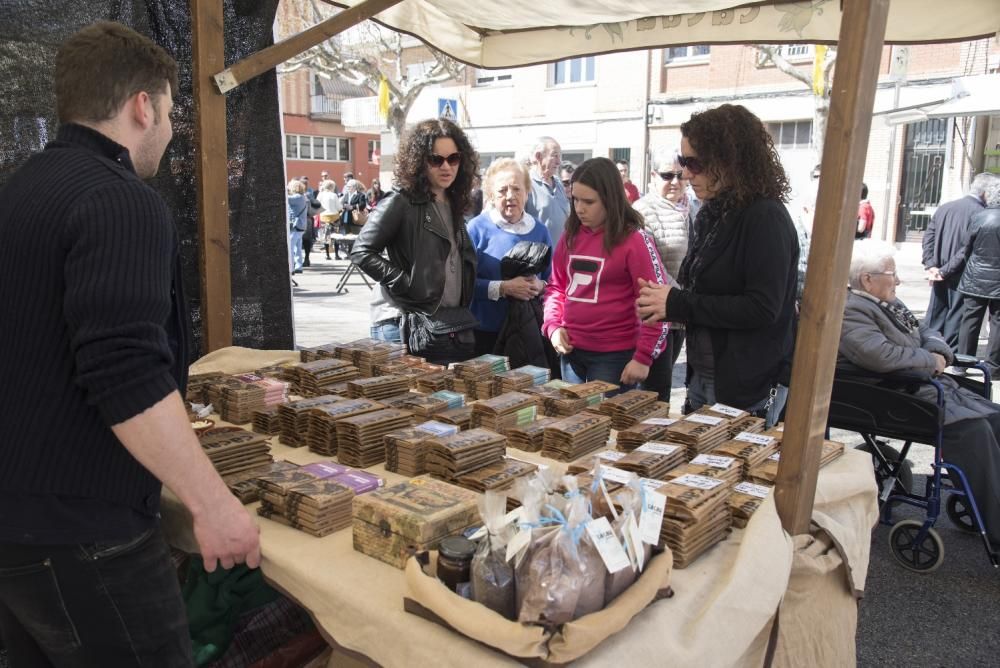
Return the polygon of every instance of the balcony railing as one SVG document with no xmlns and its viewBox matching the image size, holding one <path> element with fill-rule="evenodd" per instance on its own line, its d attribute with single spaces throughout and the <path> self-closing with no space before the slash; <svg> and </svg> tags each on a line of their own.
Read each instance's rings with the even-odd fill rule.
<svg viewBox="0 0 1000 668">
<path fill-rule="evenodd" d="M 310 115 L 316 117 L 321 117 L 333 119 L 339 119 L 341 115 L 342 98 L 323 95 L 311 95 Z"/>
</svg>

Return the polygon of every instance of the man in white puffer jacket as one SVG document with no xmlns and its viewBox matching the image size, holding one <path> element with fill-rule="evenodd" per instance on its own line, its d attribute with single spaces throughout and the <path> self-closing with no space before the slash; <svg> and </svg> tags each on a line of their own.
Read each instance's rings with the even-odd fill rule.
<svg viewBox="0 0 1000 668">
<path fill-rule="evenodd" d="M 652 169 L 650 191 L 634 203 L 633 207 L 644 216 L 646 229 L 655 239 L 658 251 L 669 276 L 677 277 L 681 263 L 687 252 L 691 225 L 690 209 L 687 194 L 687 182 L 683 177 L 677 151 L 654 152 L 650 162 Z M 667 348 L 654 362 L 642 389 L 656 391 L 661 401 L 669 402 L 672 384 L 671 380 L 674 364 L 680 353 L 684 340 L 685 329 L 671 322 Z"/>
</svg>

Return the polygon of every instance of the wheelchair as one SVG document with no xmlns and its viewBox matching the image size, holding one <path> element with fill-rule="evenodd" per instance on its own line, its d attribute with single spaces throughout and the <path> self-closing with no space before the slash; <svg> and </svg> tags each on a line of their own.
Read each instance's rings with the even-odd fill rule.
<svg viewBox="0 0 1000 668">
<path fill-rule="evenodd" d="M 915 572 L 928 573 L 938 568 L 945 558 L 942 538 L 933 527 L 941 511 L 942 494 L 945 498 L 945 511 L 956 527 L 967 532 L 980 534 L 993 567 L 1000 567 L 1000 561 L 989 543 L 977 504 L 969 488 L 965 474 L 959 467 L 944 460 L 942 453 L 944 422 L 944 388 L 937 380 L 899 374 L 884 375 L 841 364 L 837 368 L 832 389 L 828 427 L 858 432 L 866 444 L 860 448 L 872 454 L 879 491 L 880 522 L 891 526 L 889 541 L 892 554 L 903 567 Z M 914 488 L 906 457 L 914 441 L 934 446 L 934 461 L 921 494 Z M 953 366 L 979 369 L 983 375 L 981 380 L 967 376 L 950 375 L 960 386 L 991 399 L 991 387 L 988 369 L 973 357 L 957 356 Z M 923 509 L 926 517 L 922 522 L 908 519 L 893 523 L 892 516 L 893 507 L 900 503 Z M 910 394 L 919 384 L 929 384 L 936 388 L 937 400 L 931 403 Z M 898 452 L 890 447 L 886 439 L 902 440 L 903 446 Z"/>
</svg>

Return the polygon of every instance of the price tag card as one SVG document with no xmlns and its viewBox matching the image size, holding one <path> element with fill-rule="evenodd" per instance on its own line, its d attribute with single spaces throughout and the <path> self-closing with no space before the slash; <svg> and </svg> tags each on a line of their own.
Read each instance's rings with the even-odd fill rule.
<svg viewBox="0 0 1000 668">
<path fill-rule="evenodd" d="M 776 452 L 768 457 L 768 460 L 779 461 L 780 461 L 780 452 Z"/>
<path fill-rule="evenodd" d="M 663 426 L 669 426 L 673 424 L 678 420 L 670 418 L 650 418 L 645 420 L 640 423 L 645 424 Z"/>
<path fill-rule="evenodd" d="M 757 497 L 762 499 L 767 497 L 770 491 L 770 487 L 769 487 L 748 482 L 742 482 L 734 487 L 734 491 Z"/>
<path fill-rule="evenodd" d="M 733 440 L 737 440 L 763 446 L 771 445 L 776 440 L 772 437 L 748 432 L 740 432 Z"/>
<path fill-rule="evenodd" d="M 723 484 L 724 481 L 694 474 L 685 474 L 670 481 L 670 482 L 694 488 L 706 490 L 711 490 Z"/>
<path fill-rule="evenodd" d="M 606 480 L 622 484 L 626 484 L 635 478 L 633 473 L 609 466 L 602 466 L 601 469 L 603 477 Z"/>
<path fill-rule="evenodd" d="M 686 421 L 709 425 L 716 426 L 723 422 L 724 418 L 695 413 L 687 416 L 685 419 Z"/>
<path fill-rule="evenodd" d="M 740 417 L 745 411 L 720 403 L 716 403 L 709 409 L 715 412 L 732 417 Z"/>
<path fill-rule="evenodd" d="M 531 528 L 525 528 L 515 533 L 507 545 L 506 558 L 507 562 L 516 557 L 515 565 L 519 563 L 531 541 Z"/>
<path fill-rule="evenodd" d="M 641 512 L 639 528 L 641 537 L 644 542 L 655 546 L 659 542 L 666 499 L 664 495 L 654 491 L 647 490 L 644 500 L 644 504 Z"/>
<path fill-rule="evenodd" d="M 682 446 L 659 442 L 648 442 L 637 448 L 637 451 L 661 455 L 671 455 L 681 448 Z"/>
<path fill-rule="evenodd" d="M 459 430 L 459 426 L 433 421 L 427 421 L 416 427 L 419 430 L 427 432 L 436 436 L 448 436 L 457 434 Z"/>
<path fill-rule="evenodd" d="M 707 465 L 714 468 L 725 469 L 729 468 L 735 460 L 735 458 L 730 457 L 706 454 L 700 454 L 691 461 L 692 464 Z"/>
<path fill-rule="evenodd" d="M 616 537 L 612 528 L 607 518 L 603 516 L 586 524 L 586 529 L 599 553 L 609 573 L 615 573 L 630 566 L 630 560 L 621 543 Z"/>
<path fill-rule="evenodd" d="M 667 484 L 667 481 L 649 478 L 640 478 L 640 482 L 642 486 L 647 492 L 654 491 L 658 489 Z"/>
<path fill-rule="evenodd" d="M 626 456 L 627 453 L 611 450 L 607 450 L 596 454 L 600 459 L 608 461 L 617 461 Z"/>
</svg>

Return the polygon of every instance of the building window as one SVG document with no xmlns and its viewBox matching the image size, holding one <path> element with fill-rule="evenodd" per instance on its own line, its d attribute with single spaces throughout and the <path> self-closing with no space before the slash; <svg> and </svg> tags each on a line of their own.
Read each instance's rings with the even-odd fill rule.
<svg viewBox="0 0 1000 668">
<path fill-rule="evenodd" d="M 406 77 L 410 81 L 424 77 L 429 73 L 436 63 L 435 61 L 426 61 L 424 62 L 412 63 L 406 66 Z"/>
<path fill-rule="evenodd" d="M 777 148 L 786 149 L 807 148 L 811 146 L 812 132 L 812 120 L 807 120 L 797 121 L 771 122 L 766 124 L 768 131 L 771 135 Z"/>
<path fill-rule="evenodd" d="M 587 57 L 578 58 L 557 62 L 550 65 L 550 80 L 552 86 L 595 81 L 595 59 L 592 55 Z"/>
<path fill-rule="evenodd" d="M 813 61 L 814 55 L 814 46 L 810 44 L 783 44 L 779 45 L 769 45 L 777 51 L 777 54 L 789 61 L 797 63 Z M 771 65 L 769 58 L 762 51 L 757 51 L 756 55 L 757 61 L 757 65 L 761 67 Z"/>
<path fill-rule="evenodd" d="M 379 140 L 368 140 L 367 145 L 367 152 L 368 162 L 373 164 L 379 162 L 380 152 L 380 144 Z"/>
<path fill-rule="evenodd" d="M 706 45 L 694 45 L 690 46 L 671 47 L 664 50 L 664 60 L 665 64 L 671 64 L 697 62 L 707 62 L 710 55 L 710 46 Z"/>
<path fill-rule="evenodd" d="M 630 155 L 631 151 L 630 148 L 612 148 L 610 158 L 612 161 L 617 162 L 621 161 L 630 164 Z"/>
<path fill-rule="evenodd" d="M 502 158 L 515 158 L 515 152 L 479 152 L 479 166 L 482 173 L 485 173 L 486 169 L 495 161 Z"/>
<path fill-rule="evenodd" d="M 493 70 L 477 69 L 475 83 L 476 86 L 488 86 L 512 82 L 513 75 L 510 70 Z"/>
<path fill-rule="evenodd" d="M 339 161 L 350 162 L 350 139 L 345 138 L 287 134 L 285 142 L 285 157 L 289 159 Z"/>
</svg>

